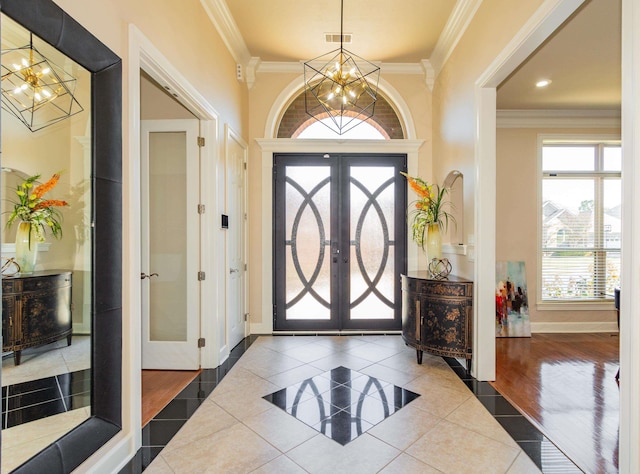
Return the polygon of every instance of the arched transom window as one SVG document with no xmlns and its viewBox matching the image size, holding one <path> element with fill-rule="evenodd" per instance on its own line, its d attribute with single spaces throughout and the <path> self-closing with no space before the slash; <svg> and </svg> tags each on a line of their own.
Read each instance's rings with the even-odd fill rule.
<svg viewBox="0 0 640 474">
<path fill-rule="evenodd" d="M 321 116 L 315 118 L 308 116 L 305 110 L 304 93 L 302 91 L 289 106 L 281 119 L 278 130 L 277 138 L 335 138 L 339 136 L 321 123 L 322 120 L 330 120 L 330 118 Z M 405 139 L 401 123 L 396 112 L 387 100 L 378 93 L 378 98 L 375 105 L 374 116 L 358 125 L 345 134 L 339 135 L 343 139 L 355 138 L 366 139 Z"/>
</svg>

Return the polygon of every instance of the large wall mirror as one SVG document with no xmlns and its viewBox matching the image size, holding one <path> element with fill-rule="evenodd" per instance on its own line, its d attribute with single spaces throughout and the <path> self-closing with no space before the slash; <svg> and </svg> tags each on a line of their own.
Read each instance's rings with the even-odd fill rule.
<svg viewBox="0 0 640 474">
<path fill-rule="evenodd" d="M 2 342 L 3 346 L 2 387 L 2 472 L 71 472 L 121 429 L 121 286 L 122 226 L 121 59 L 49 0 L 1 0 L 0 9 L 2 52 L 1 178 L 2 214 L 0 232 L 4 267 L 2 282 Z M 24 212 L 7 228 L 7 219 L 20 203 L 20 189 L 44 202 L 38 205 L 59 212 L 60 238 L 53 238 L 50 227 L 35 256 L 25 255 L 16 232 Z M 30 187 L 21 187 L 35 175 L 41 175 Z M 8 259 L 19 262 L 20 271 Z"/>
</svg>

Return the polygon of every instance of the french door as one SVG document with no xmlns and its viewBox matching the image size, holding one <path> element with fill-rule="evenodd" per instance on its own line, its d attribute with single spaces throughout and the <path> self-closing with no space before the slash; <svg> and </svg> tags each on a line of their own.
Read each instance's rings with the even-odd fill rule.
<svg viewBox="0 0 640 474">
<path fill-rule="evenodd" d="M 323 155 L 275 154 L 274 163 L 274 330 L 401 330 L 401 301 L 400 274 L 406 271 L 406 181 L 399 173 L 406 170 L 406 155 Z"/>
</svg>

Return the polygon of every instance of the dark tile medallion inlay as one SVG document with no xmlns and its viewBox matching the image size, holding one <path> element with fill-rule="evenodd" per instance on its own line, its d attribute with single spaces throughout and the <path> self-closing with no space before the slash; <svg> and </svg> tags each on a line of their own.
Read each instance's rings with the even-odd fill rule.
<svg viewBox="0 0 640 474">
<path fill-rule="evenodd" d="M 263 398 L 319 432 L 344 446 L 421 395 L 389 383 L 341 366 L 265 396 Z"/>
</svg>

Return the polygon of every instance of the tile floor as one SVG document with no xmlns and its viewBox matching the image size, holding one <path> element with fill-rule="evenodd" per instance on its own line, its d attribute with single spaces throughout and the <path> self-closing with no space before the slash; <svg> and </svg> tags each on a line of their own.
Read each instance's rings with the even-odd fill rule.
<svg viewBox="0 0 640 474">
<path fill-rule="evenodd" d="M 71 346 L 67 346 L 66 338 L 57 342 L 43 346 L 23 350 L 21 364 L 15 367 L 12 355 L 8 355 L 2 359 L 2 432 L 1 474 L 9 472 L 84 421 L 90 416 L 90 336 L 74 336 Z"/>
<path fill-rule="evenodd" d="M 265 473 L 308 472 L 373 472 L 530 473 L 539 472 L 542 465 L 542 441 L 526 431 L 526 419 L 511 412 L 501 397 L 488 384 L 473 380 L 456 361 L 425 354 L 422 366 L 415 363 L 415 350 L 406 347 L 399 336 L 260 336 L 246 349 L 252 340 L 218 369 L 203 372 L 178 398 L 182 401 L 177 409 L 168 407 L 143 430 L 142 464 L 149 473 L 206 472 L 261 472 Z M 323 374 L 341 366 L 417 394 L 416 398 L 344 445 L 339 443 L 266 400 L 265 396 Z M 560 454 L 559 466 L 565 465 L 572 472 L 580 472 L 556 449 L 553 454 Z M 518 422 L 501 424 L 496 418 L 501 411 Z M 523 450 L 523 442 L 534 443 L 527 451 Z M 517 443 L 507 430 L 513 431 Z M 512 430 L 519 427 L 523 433 Z"/>
</svg>

